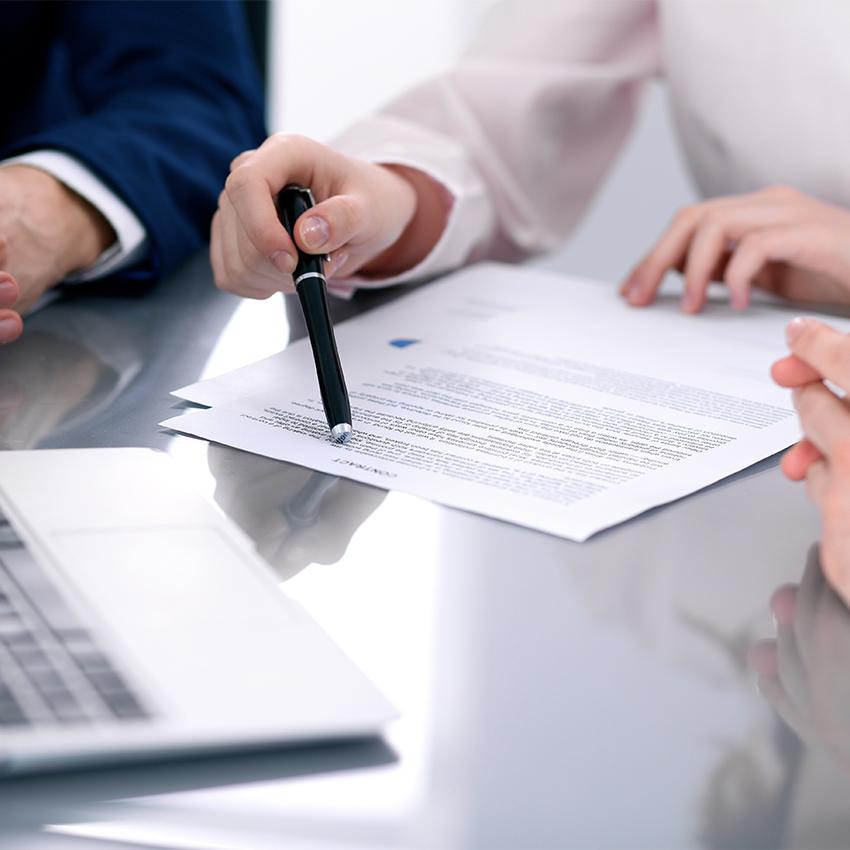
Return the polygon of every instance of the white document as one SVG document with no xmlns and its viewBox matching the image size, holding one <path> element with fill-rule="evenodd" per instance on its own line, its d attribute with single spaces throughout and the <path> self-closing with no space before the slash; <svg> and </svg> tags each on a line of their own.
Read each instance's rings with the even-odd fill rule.
<svg viewBox="0 0 850 850">
<path fill-rule="evenodd" d="M 739 314 L 718 301 L 697 317 L 683 316 L 672 298 L 642 311 L 626 306 L 610 285 L 512 266 L 480 265 L 419 289 L 392 304 L 337 326 L 338 342 L 351 397 L 355 434 L 342 447 L 329 440 L 308 342 L 302 340 L 277 355 L 224 376 L 176 391 L 176 395 L 214 408 L 189 412 L 161 423 L 174 430 L 381 487 L 401 490 L 442 503 L 579 541 L 657 505 L 682 497 L 789 446 L 800 437 L 789 394 L 770 381 L 769 365 L 785 352 L 784 327 L 794 312 L 764 303 Z M 848 330 L 850 322 L 830 320 Z"/>
</svg>

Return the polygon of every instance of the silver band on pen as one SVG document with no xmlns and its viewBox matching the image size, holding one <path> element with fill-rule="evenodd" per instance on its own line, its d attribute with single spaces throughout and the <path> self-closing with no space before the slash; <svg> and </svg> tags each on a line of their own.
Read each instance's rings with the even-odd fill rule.
<svg viewBox="0 0 850 850">
<path fill-rule="evenodd" d="M 302 274 L 295 278 L 294 282 L 296 286 L 303 280 L 309 278 L 318 278 L 326 282 L 326 278 L 324 274 L 317 272 L 307 272 Z"/>
</svg>

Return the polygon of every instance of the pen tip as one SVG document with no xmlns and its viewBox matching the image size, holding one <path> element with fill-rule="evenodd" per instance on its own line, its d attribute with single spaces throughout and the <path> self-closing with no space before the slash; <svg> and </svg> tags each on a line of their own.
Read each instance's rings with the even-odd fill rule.
<svg viewBox="0 0 850 850">
<path fill-rule="evenodd" d="M 351 435 L 353 430 L 351 424 L 342 423 L 333 427 L 331 431 L 331 436 L 334 442 L 341 444 L 347 442 Z"/>
</svg>

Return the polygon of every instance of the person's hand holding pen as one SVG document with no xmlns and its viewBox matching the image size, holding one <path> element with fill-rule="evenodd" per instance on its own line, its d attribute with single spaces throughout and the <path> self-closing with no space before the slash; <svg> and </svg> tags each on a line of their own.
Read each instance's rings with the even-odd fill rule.
<svg viewBox="0 0 850 850">
<path fill-rule="evenodd" d="M 655 245 L 630 273 L 620 288 L 620 294 L 633 306 L 647 306 L 654 301 L 667 273 L 676 270 L 685 275 L 682 308 L 686 313 L 698 313 L 705 305 L 708 286 L 713 280 L 727 285 L 732 308 L 743 309 L 748 305 L 752 288 L 758 288 L 790 300 L 825 303 L 850 303 L 850 210 L 820 201 L 788 187 L 774 187 L 748 194 L 716 198 L 681 209 Z"/>
<path fill-rule="evenodd" d="M 244 152 L 234 161 L 212 223 L 211 258 L 216 284 L 221 288 L 249 298 L 265 299 L 276 291 L 293 292 L 291 275 L 296 266 L 296 251 L 275 210 L 274 198 L 290 183 L 310 187 L 317 202 L 315 207 L 297 223 L 294 239 L 304 253 L 331 255 L 326 271 L 329 278 L 355 274 L 390 276 L 412 267 L 428 254 L 444 229 L 449 204 L 442 189 L 422 172 L 400 166 L 383 166 L 355 159 L 302 136 L 280 134 L 270 137 L 258 150 Z"/>
<path fill-rule="evenodd" d="M 822 518 L 821 560 L 826 577 L 844 600 L 850 602 L 850 402 L 832 391 L 827 382 L 844 394 L 850 391 L 850 338 L 825 324 L 811 318 L 796 318 L 788 325 L 787 338 L 791 354 L 775 363 L 772 368 L 773 379 L 782 386 L 792 388 L 794 405 L 800 417 L 804 438 L 787 452 L 782 461 L 782 470 L 794 481 L 805 480 L 808 494 L 820 511 Z"/>
</svg>

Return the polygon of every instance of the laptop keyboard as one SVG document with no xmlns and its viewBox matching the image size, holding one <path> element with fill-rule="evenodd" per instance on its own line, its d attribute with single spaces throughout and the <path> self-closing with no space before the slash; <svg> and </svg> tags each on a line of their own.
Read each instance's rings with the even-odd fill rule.
<svg viewBox="0 0 850 850">
<path fill-rule="evenodd" d="M 54 582 L 30 555 L 7 521 L 0 515 L 0 727 L 23 727 L 50 724 L 87 724 L 106 721 L 128 721 L 146 719 L 149 714 L 124 677 L 68 605 Z"/>
</svg>

